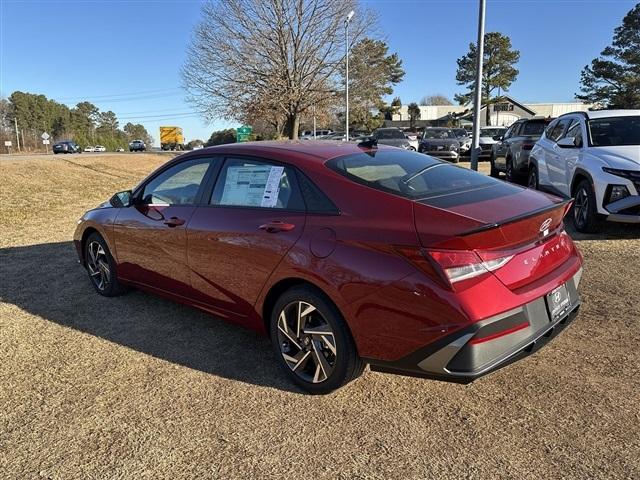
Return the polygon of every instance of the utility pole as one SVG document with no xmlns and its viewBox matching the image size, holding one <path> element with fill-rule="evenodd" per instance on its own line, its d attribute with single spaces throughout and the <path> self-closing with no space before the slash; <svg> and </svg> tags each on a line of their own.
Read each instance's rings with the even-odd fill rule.
<svg viewBox="0 0 640 480">
<path fill-rule="evenodd" d="M 349 23 L 355 12 L 352 10 L 347 16 L 345 22 L 345 34 L 346 46 L 345 44 L 346 52 L 346 92 L 346 104 L 345 127 L 346 141 L 349 141 L 349 37 L 348 33 L 349 27 Z"/>
<path fill-rule="evenodd" d="M 476 73 L 475 90 L 474 105 L 473 126 L 472 137 L 471 170 L 478 170 L 478 158 L 480 149 L 479 140 L 480 116 L 482 92 L 483 59 L 484 55 L 484 34 L 485 12 L 485 0 L 479 0 L 478 38 L 476 52 L 477 57 L 476 62 Z"/>
<path fill-rule="evenodd" d="M 313 135 L 314 141 L 317 137 L 316 136 L 316 106 L 314 102 L 313 107 Z"/>
<path fill-rule="evenodd" d="M 18 128 L 17 117 L 15 117 L 14 120 L 15 130 L 16 138 L 16 142 L 17 150 L 20 151 L 20 145 L 19 132 Z"/>
</svg>

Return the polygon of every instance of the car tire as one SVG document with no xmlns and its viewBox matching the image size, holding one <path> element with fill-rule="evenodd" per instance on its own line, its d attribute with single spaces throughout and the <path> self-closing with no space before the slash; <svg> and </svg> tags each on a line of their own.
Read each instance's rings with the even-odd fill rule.
<svg viewBox="0 0 640 480">
<path fill-rule="evenodd" d="M 572 209 L 572 214 L 573 224 L 576 230 L 582 233 L 594 233 L 598 232 L 601 226 L 601 220 L 596 208 L 596 197 L 590 182 L 584 178 L 578 184 L 574 192 L 574 201 Z"/>
<path fill-rule="evenodd" d="M 529 171 L 528 178 L 527 186 L 532 189 L 537 190 L 539 185 L 537 166 L 532 166 Z"/>
<path fill-rule="evenodd" d="M 279 297 L 271 313 L 269 329 L 272 343 L 279 364 L 292 381 L 301 388 L 312 394 L 327 394 L 347 384 L 361 375 L 366 365 L 359 356 L 349 329 L 337 307 L 320 291 L 310 286 L 298 286 L 288 290 Z"/>
<path fill-rule="evenodd" d="M 98 294 L 108 297 L 116 296 L 126 292 L 127 288 L 120 283 L 117 277 L 117 267 L 106 242 L 100 234 L 93 232 L 87 239 L 84 246 L 84 261 L 91 283 Z"/>
<path fill-rule="evenodd" d="M 513 164 L 511 158 L 507 157 L 506 160 L 505 169 L 505 173 L 506 181 L 510 183 L 517 183 L 517 180 L 515 174 L 513 170 Z"/>
<path fill-rule="evenodd" d="M 493 154 L 492 154 L 489 161 L 490 161 L 490 176 L 494 178 L 499 178 L 499 171 L 495 166 L 495 158 Z"/>
</svg>

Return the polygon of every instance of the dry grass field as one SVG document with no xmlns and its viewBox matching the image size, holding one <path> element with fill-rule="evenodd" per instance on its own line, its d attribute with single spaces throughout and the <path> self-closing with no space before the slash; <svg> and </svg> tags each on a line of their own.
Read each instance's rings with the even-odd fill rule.
<svg viewBox="0 0 640 480">
<path fill-rule="evenodd" d="M 113 192 L 128 188 L 168 157 L 150 154 L 43 156 L 0 161 L 0 479 L 344 478 L 353 479 L 466 478 L 640 478 L 640 274 L 640 229 L 621 226 L 599 236 L 575 236 L 586 260 L 581 289 L 584 304 L 576 321 L 547 347 L 528 358 L 466 386 L 366 372 L 362 378 L 335 394 L 314 398 L 295 389 L 279 372 L 266 339 L 187 308 L 137 291 L 111 300 L 95 294 L 83 269 L 77 265 L 71 238 L 77 218 L 87 209 L 108 198 Z"/>
</svg>

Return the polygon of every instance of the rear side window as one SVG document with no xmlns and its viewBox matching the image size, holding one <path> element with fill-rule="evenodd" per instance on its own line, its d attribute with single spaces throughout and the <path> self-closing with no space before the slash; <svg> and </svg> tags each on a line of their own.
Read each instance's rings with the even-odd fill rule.
<svg viewBox="0 0 640 480">
<path fill-rule="evenodd" d="M 295 171 L 290 167 L 259 161 L 236 159 L 228 159 L 222 169 L 215 186 L 211 200 L 212 205 L 279 209 L 301 211 L 305 211 L 305 205 L 297 181 Z"/>
<path fill-rule="evenodd" d="M 439 161 L 426 155 L 407 151 L 379 150 L 336 158 L 327 163 L 328 167 L 358 183 L 380 190 L 408 198 L 417 199 L 427 198 L 445 193 L 460 192 L 501 183 L 497 180 L 468 169 Z"/>
</svg>

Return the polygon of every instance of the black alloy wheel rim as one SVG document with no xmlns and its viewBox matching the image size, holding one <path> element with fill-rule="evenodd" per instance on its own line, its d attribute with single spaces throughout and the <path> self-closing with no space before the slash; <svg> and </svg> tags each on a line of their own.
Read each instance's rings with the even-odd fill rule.
<svg viewBox="0 0 640 480">
<path fill-rule="evenodd" d="M 287 304 L 278 315 L 278 340 L 281 354 L 287 365 L 295 375 L 306 382 L 313 383 L 320 383 L 326 381 L 331 375 L 336 365 L 337 355 L 337 347 L 334 333 L 330 325 L 314 305 L 303 301 L 298 301 Z"/>
<path fill-rule="evenodd" d="M 535 189 L 537 185 L 536 184 L 536 178 L 535 171 L 531 171 L 529 175 L 529 177 L 528 186 Z"/>
<path fill-rule="evenodd" d="M 108 288 L 110 281 L 110 269 L 108 259 L 105 250 L 99 242 L 93 241 L 88 246 L 87 251 L 88 255 L 87 262 L 87 266 L 90 277 L 92 281 L 98 290 L 104 291 Z"/>
<path fill-rule="evenodd" d="M 584 188 L 580 188 L 577 193 L 575 198 L 574 209 L 574 219 L 577 226 L 582 227 L 587 224 L 588 213 L 589 201 L 587 193 Z"/>
</svg>

